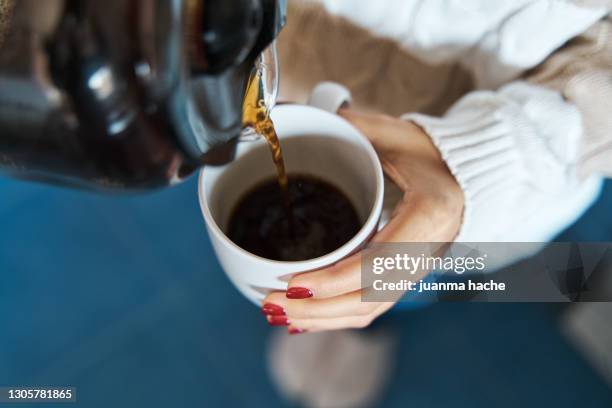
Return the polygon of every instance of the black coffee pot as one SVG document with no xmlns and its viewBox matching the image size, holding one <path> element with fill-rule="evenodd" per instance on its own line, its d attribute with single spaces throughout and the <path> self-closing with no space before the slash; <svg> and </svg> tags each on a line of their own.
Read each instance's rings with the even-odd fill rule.
<svg viewBox="0 0 612 408">
<path fill-rule="evenodd" d="M 237 139 L 242 129 L 242 104 L 246 83 L 258 57 L 277 35 L 285 22 L 287 0 L 0 0 L 0 170 L 13 176 L 99 189 L 152 189 L 177 183 L 205 164 L 222 164 L 232 160 Z"/>
</svg>

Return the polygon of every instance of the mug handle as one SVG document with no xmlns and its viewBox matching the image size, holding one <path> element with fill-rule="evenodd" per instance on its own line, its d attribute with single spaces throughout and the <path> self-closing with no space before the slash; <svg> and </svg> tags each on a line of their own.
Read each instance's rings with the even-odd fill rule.
<svg viewBox="0 0 612 408">
<path fill-rule="evenodd" d="M 340 109 L 348 107 L 352 102 L 352 96 L 350 91 L 344 86 L 340 84 L 332 82 L 322 82 L 315 87 L 309 98 L 308 105 L 336 114 Z M 397 204 L 403 197 L 403 193 L 396 184 L 386 177 L 384 178 L 384 191 L 383 208 L 378 227 L 378 232 L 389 222 L 392 213 Z"/>
<path fill-rule="evenodd" d="M 336 114 L 342 107 L 348 107 L 352 101 L 352 97 L 351 93 L 347 88 L 340 84 L 332 82 L 322 82 L 316 86 L 312 92 L 308 101 L 308 105 Z"/>
</svg>

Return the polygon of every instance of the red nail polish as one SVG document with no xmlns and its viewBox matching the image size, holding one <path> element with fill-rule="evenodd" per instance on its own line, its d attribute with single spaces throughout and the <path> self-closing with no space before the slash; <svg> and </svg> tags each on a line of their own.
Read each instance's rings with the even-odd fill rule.
<svg viewBox="0 0 612 408">
<path fill-rule="evenodd" d="M 269 303 L 267 303 L 263 305 L 261 309 L 263 314 L 273 316 L 281 316 L 286 314 L 284 310 L 281 306 L 275 304 Z"/>
<path fill-rule="evenodd" d="M 299 334 L 304 333 L 307 331 L 297 328 L 289 328 L 288 331 L 290 335 L 295 335 Z"/>
<path fill-rule="evenodd" d="M 313 297 L 313 293 L 310 289 L 298 287 L 292 287 L 294 288 L 289 288 L 286 293 L 286 297 L 290 299 L 305 299 Z"/>
<path fill-rule="evenodd" d="M 267 316 L 268 322 L 271 326 L 288 326 L 290 323 L 287 317 L 285 316 Z"/>
</svg>

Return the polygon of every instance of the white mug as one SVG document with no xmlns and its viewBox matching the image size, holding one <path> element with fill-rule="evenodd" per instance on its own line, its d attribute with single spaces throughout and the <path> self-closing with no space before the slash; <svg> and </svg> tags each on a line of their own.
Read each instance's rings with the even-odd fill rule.
<svg viewBox="0 0 612 408">
<path fill-rule="evenodd" d="M 350 101 L 350 95 L 346 89 L 334 83 L 323 83 L 316 88 L 311 97 L 310 106 L 288 104 L 276 106 L 271 114 L 282 148 L 288 174 L 305 174 L 317 177 L 331 183 L 349 197 L 360 217 L 363 227 L 351 240 L 335 251 L 315 259 L 296 262 L 284 262 L 266 259 L 250 253 L 233 243 L 224 232 L 234 207 L 247 191 L 262 181 L 276 176 L 276 170 L 267 143 L 261 138 L 253 142 L 239 144 L 235 160 L 229 164 L 221 167 L 207 167 L 201 171 L 199 182 L 199 200 L 206 225 L 213 247 L 221 265 L 235 286 L 250 300 L 258 305 L 270 291 L 285 291 L 290 278 L 294 274 L 323 268 L 334 264 L 355 252 L 369 240 L 377 230 L 382 213 L 384 193 L 384 181 L 383 172 L 378 156 L 367 138 L 347 121 L 335 114 L 342 104 Z"/>
</svg>

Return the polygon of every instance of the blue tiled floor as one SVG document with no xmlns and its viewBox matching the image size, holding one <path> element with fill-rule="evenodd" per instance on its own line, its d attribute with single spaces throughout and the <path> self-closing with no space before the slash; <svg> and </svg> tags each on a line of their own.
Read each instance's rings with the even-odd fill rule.
<svg viewBox="0 0 612 408">
<path fill-rule="evenodd" d="M 233 290 L 214 258 L 198 208 L 195 180 L 170 190 L 145 196 L 107 197 L 0 179 L 0 385 L 75 385 L 78 389 L 78 407 L 125 407 L 284 406 L 269 379 L 263 352 L 269 331 L 258 311 Z M 390 314 L 377 326 L 397 333 L 402 342 L 397 356 L 398 368 L 381 404 L 390 407 L 507 406 L 612 407 L 612 393 L 558 333 L 556 306 L 516 305 L 439 304 L 422 310 Z M 568 240 L 612 240 L 612 187 L 609 183 L 600 204 L 561 238 Z"/>
</svg>

